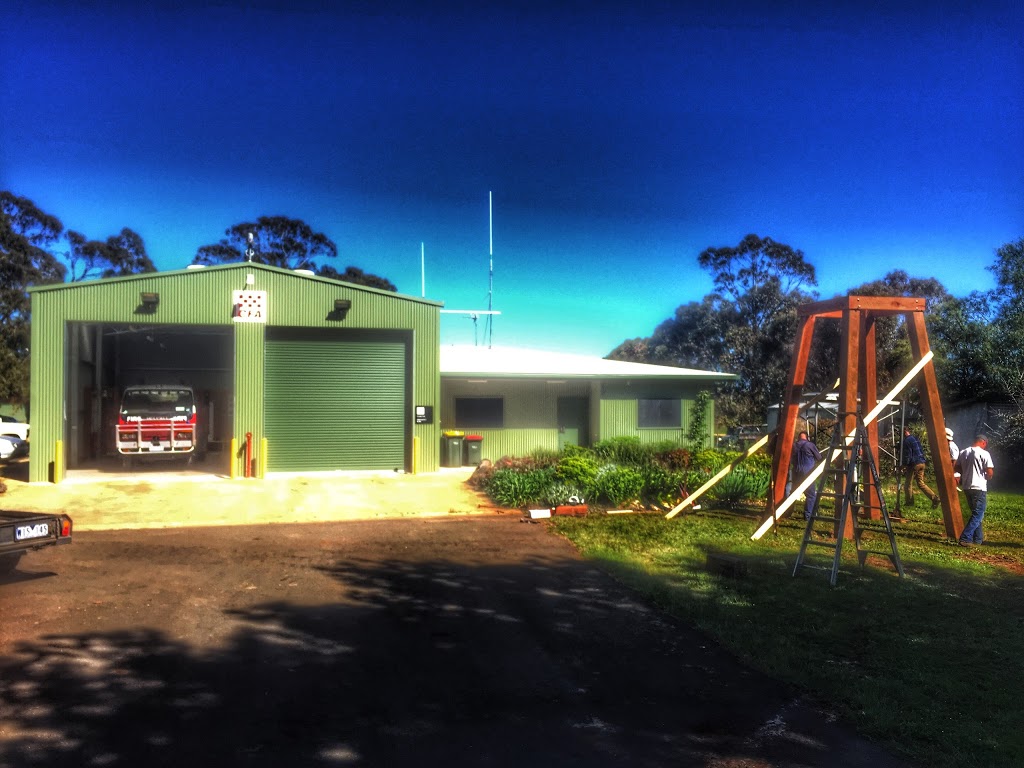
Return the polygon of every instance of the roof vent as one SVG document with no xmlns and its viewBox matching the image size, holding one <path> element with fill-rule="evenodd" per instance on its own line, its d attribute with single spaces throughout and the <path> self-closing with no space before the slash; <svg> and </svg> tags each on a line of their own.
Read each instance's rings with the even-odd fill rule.
<svg viewBox="0 0 1024 768">
<path fill-rule="evenodd" d="M 188 265 L 187 265 L 186 269 L 201 269 L 206 267 L 206 265 L 204 264 L 190 264 Z"/>
<path fill-rule="evenodd" d="M 297 274 L 308 276 L 313 276 L 315 275 L 314 271 L 307 269 L 296 269 L 292 270 Z"/>
</svg>

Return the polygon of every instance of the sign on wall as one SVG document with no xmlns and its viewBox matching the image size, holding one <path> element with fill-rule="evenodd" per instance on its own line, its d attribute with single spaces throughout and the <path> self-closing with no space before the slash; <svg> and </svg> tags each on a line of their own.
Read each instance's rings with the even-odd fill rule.
<svg viewBox="0 0 1024 768">
<path fill-rule="evenodd" d="M 233 294 L 233 306 L 232 319 L 236 322 L 242 322 L 265 323 L 267 314 L 267 291 L 245 290 L 235 290 Z"/>
</svg>

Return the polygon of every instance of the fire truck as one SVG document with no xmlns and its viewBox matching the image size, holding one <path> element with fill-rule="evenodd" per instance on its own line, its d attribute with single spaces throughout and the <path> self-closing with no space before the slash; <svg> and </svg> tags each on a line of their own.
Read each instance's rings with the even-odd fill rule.
<svg viewBox="0 0 1024 768">
<path fill-rule="evenodd" d="M 128 386 L 123 394 L 116 427 L 116 445 L 118 452 L 129 460 L 133 457 L 182 456 L 190 459 L 197 447 L 197 416 L 194 393 L 191 387 L 163 385 Z"/>
</svg>

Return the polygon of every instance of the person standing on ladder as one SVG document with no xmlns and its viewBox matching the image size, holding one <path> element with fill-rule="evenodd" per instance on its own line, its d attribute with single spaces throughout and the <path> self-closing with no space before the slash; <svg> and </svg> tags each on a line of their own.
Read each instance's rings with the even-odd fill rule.
<svg viewBox="0 0 1024 768">
<path fill-rule="evenodd" d="M 961 483 L 968 501 L 972 514 L 959 539 L 959 546 L 971 546 L 983 543 L 982 521 L 987 507 L 987 486 L 993 475 L 994 467 L 991 456 L 987 450 L 988 441 L 986 435 L 978 435 L 973 445 L 960 453 L 957 466 L 961 474 Z"/>
<path fill-rule="evenodd" d="M 793 472 L 793 483 L 794 487 L 800 484 L 822 460 L 822 456 L 816 445 L 808 439 L 807 431 L 801 431 L 794 446 L 792 458 Z M 805 520 L 810 518 L 816 502 L 817 490 L 815 484 L 811 483 L 805 490 Z"/>
<path fill-rule="evenodd" d="M 912 480 L 917 486 L 931 501 L 933 509 L 938 508 L 940 501 L 938 495 L 926 485 L 924 478 L 925 466 L 925 457 L 920 442 L 912 433 L 910 427 L 905 427 L 902 445 L 903 458 L 902 463 L 905 476 L 905 506 L 914 506 L 913 488 L 911 484 Z"/>
</svg>

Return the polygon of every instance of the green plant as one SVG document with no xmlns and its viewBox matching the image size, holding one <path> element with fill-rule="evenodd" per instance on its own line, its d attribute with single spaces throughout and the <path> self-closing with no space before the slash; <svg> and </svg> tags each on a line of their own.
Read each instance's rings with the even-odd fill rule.
<svg viewBox="0 0 1024 768">
<path fill-rule="evenodd" d="M 561 457 L 561 453 L 556 450 L 544 448 L 537 448 L 530 452 L 529 457 L 534 463 L 536 467 L 541 468 L 554 467 L 559 461 Z"/>
<path fill-rule="evenodd" d="M 599 468 L 598 462 L 592 455 L 583 453 L 574 453 L 562 457 L 555 469 L 555 477 L 560 481 L 587 490 L 593 487 Z"/>
<path fill-rule="evenodd" d="M 687 437 L 693 447 L 698 448 L 702 447 L 707 443 L 708 433 L 708 407 L 712 398 L 711 392 L 702 389 L 695 397 L 691 410 L 691 419 Z"/>
<path fill-rule="evenodd" d="M 657 465 L 653 465 L 639 469 L 640 473 L 643 479 L 642 500 L 649 503 L 664 505 L 669 504 L 673 506 L 680 496 L 680 486 L 683 480 L 683 472 L 671 472 Z"/>
<path fill-rule="evenodd" d="M 716 449 L 704 449 L 693 454 L 690 466 L 694 470 L 710 477 L 728 463 L 727 453 Z"/>
<path fill-rule="evenodd" d="M 762 499 L 766 497 L 769 483 L 769 474 L 764 471 L 752 470 L 739 466 L 720 480 L 709 492 L 712 498 L 727 507 L 734 507 L 744 502 Z"/>
<path fill-rule="evenodd" d="M 664 450 L 660 450 L 654 454 L 653 461 L 660 466 L 668 470 L 677 471 L 689 469 L 692 459 L 692 453 L 687 449 L 676 446 L 673 446 Z"/>
<path fill-rule="evenodd" d="M 620 436 L 601 441 L 595 444 L 592 449 L 595 456 L 602 461 L 625 465 L 639 465 L 649 462 L 652 453 L 650 448 L 641 443 L 639 438 L 631 436 Z"/>
<path fill-rule="evenodd" d="M 573 485 L 555 481 L 548 485 L 546 490 L 544 499 L 548 505 L 552 507 L 565 504 L 573 497 L 580 500 L 585 501 L 587 497 L 585 493 L 579 488 Z"/>
<path fill-rule="evenodd" d="M 640 471 L 631 467 L 609 465 L 601 468 L 596 479 L 596 485 L 601 495 L 610 501 L 613 505 L 618 506 L 640 499 L 644 488 L 644 478 Z"/>
<path fill-rule="evenodd" d="M 525 471 L 506 468 L 496 470 L 491 477 L 487 490 L 491 498 L 503 507 L 522 508 L 546 501 L 553 479 L 553 471 L 549 469 L 536 469 Z"/>
</svg>

